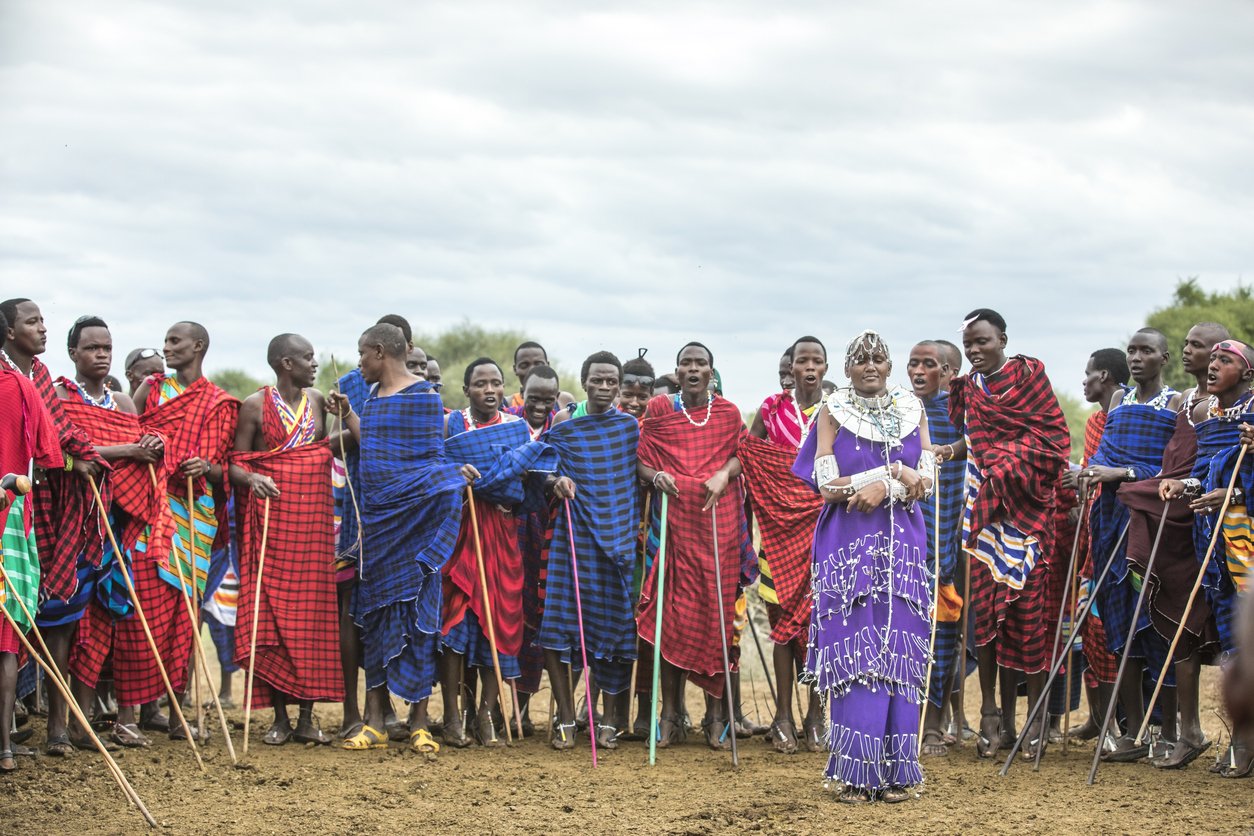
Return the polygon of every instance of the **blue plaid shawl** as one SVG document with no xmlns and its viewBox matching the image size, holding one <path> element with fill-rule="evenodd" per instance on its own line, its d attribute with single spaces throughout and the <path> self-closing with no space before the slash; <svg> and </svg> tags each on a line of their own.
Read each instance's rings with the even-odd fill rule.
<svg viewBox="0 0 1254 836">
<path fill-rule="evenodd" d="M 1145 607 L 1135 631 L 1131 622 L 1138 591 L 1129 576 L 1130 567 L 1126 557 L 1126 538 L 1110 558 L 1111 552 L 1130 518 L 1129 510 L 1117 497 L 1115 486 L 1107 485 L 1102 488 L 1090 510 L 1091 548 L 1096 571 L 1100 571 L 1107 559 L 1111 559 L 1110 576 L 1098 593 L 1098 605 L 1110 650 L 1117 655 L 1121 653 L 1131 632 L 1139 633 L 1149 626 L 1149 609 Z M 1139 404 L 1120 404 L 1109 410 L 1099 447 L 1088 463 L 1092 465 L 1135 469 L 1138 480 L 1154 477 L 1160 472 L 1163 453 L 1175 429 L 1176 411 Z M 1134 656 L 1146 659 L 1147 651 L 1143 648 L 1134 648 Z"/>
<path fill-rule="evenodd" d="M 461 523 L 461 494 L 465 483 L 456 466 L 449 464 L 443 454 L 444 411 L 440 398 L 428 383 L 421 381 L 390 397 L 368 397 L 362 409 L 359 496 L 364 537 L 360 565 L 360 582 L 355 590 L 354 615 L 363 635 L 363 661 L 367 688 L 384 687 L 412 703 L 428 697 L 436 679 L 435 662 L 441 625 L 442 595 L 440 569 L 453 553 Z"/>
<path fill-rule="evenodd" d="M 1197 424 L 1198 453 L 1192 476 L 1201 480 L 1203 492 L 1219 489 L 1226 489 L 1239 451 L 1240 442 L 1239 427 L 1241 423 L 1254 423 L 1254 413 L 1246 412 L 1234 419 L 1209 418 Z M 1222 533 L 1216 543 L 1215 550 L 1205 568 L 1203 586 L 1215 620 L 1222 651 L 1234 650 L 1238 608 L 1237 590 L 1227 569 L 1226 546 Z M 1219 518 L 1217 511 L 1209 514 L 1200 514 L 1195 517 L 1194 540 L 1197 560 L 1204 558 Z M 1248 508 L 1254 484 L 1254 455 L 1247 454 L 1242 463 L 1242 470 L 1236 482 L 1246 492 Z"/>
<path fill-rule="evenodd" d="M 333 488 L 335 511 L 341 521 L 337 549 L 337 553 L 342 557 L 358 558 L 357 547 L 359 521 L 354 510 L 347 485 Z M 370 389 L 359 369 L 353 369 L 340 378 L 337 384 L 338 390 L 347 397 L 352 408 L 359 416 L 363 414 L 364 405 L 370 394 Z M 360 485 L 360 469 L 361 453 L 358 449 L 346 450 L 345 472 L 355 487 Z M 339 455 L 340 451 L 336 449 L 332 454 Z"/>
<path fill-rule="evenodd" d="M 574 531 L 569 530 L 563 503 L 557 506 L 552 544 L 550 549 L 544 615 L 536 639 L 541 646 L 560 651 L 564 662 L 582 663 L 578 660 L 579 634 L 571 569 L 571 542 L 573 538 L 579 567 L 584 634 L 596 685 L 606 693 L 620 693 L 629 687 L 629 662 L 637 657 L 632 589 L 637 530 L 636 459 L 639 425 L 632 416 L 616 411 L 574 418 L 558 424 L 543 437 L 561 459 L 558 473 L 576 482 L 576 497 L 569 502 Z"/>
<path fill-rule="evenodd" d="M 490 502 L 511 506 L 522 505 L 536 489 L 535 480 L 524 481 L 525 475 L 530 472 L 553 472 L 557 470 L 557 453 L 545 442 L 532 442 L 525 420 L 519 420 L 458 432 L 464 426 L 459 419 L 461 413 L 451 413 L 449 420 L 449 437 L 445 442 L 445 457 L 458 466 L 471 463 L 480 473 L 473 486 L 476 496 Z"/>
<path fill-rule="evenodd" d="M 962 541 L 962 517 L 964 502 L 965 457 L 945 462 L 940 468 L 938 489 L 935 494 L 922 500 L 920 504 L 925 513 L 930 565 L 936 566 L 934 525 L 935 517 L 934 498 L 940 497 L 940 580 L 942 584 L 952 584 Z M 949 393 L 942 391 L 934 398 L 924 401 L 927 417 L 930 442 L 934 445 L 955 444 L 962 440 L 962 432 L 951 423 L 948 407 Z"/>
</svg>

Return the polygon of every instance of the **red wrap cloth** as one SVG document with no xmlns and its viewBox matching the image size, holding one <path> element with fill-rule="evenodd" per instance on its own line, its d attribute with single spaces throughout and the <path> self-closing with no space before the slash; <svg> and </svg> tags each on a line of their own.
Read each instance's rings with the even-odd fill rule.
<svg viewBox="0 0 1254 836">
<path fill-rule="evenodd" d="M 181 693 L 186 688 L 188 668 L 193 636 L 185 604 L 179 589 L 159 577 L 156 560 L 138 559 L 131 563 L 132 578 L 144 615 L 152 632 L 157 649 L 176 692 Z M 142 705 L 156 700 L 166 692 L 138 617 L 115 621 L 113 667 L 115 686 L 119 705 Z M 97 622 L 93 619 L 89 624 L 93 630 Z"/>
<path fill-rule="evenodd" d="M 1118 661 L 1109 649 L 1103 624 L 1099 615 L 1095 611 L 1090 613 L 1081 629 L 1084 655 L 1087 663 L 1085 678 L 1087 687 L 1096 688 L 1099 683 L 1114 683 L 1117 676 Z M 1091 532 L 1087 522 L 1090 508 L 1101 490 L 1101 484 L 1094 484 L 1087 502 L 1081 513 L 1081 518 L 1086 523 L 1080 527 L 1079 557 L 1082 562 L 1080 573 L 1082 577 L 1089 581 L 1095 580 L 1091 550 Z M 1082 466 L 1086 466 L 1099 447 L 1107 413 L 1103 410 L 1097 410 L 1086 421 Z"/>
<path fill-rule="evenodd" d="M 1033 674 L 1048 668 L 1052 638 L 1048 625 L 1057 617 L 1046 612 L 1050 597 L 1050 561 L 1054 549 L 1057 479 L 1065 466 L 1070 446 L 1069 430 L 1042 363 L 1033 357 L 1011 356 L 1001 371 L 980 383 L 973 373 L 952 380 L 949 407 L 952 424 L 965 427 L 970 456 L 978 466 L 984 479 L 971 508 L 970 534 L 966 546 L 973 548 L 980 532 L 994 522 L 1006 522 L 1037 542 L 1037 562 L 1019 592 L 997 581 L 983 560 L 971 560 L 972 603 L 976 614 L 976 644 L 981 646 L 997 640 L 997 659 L 1000 666 Z"/>
<path fill-rule="evenodd" d="M 701 510 L 705 502 L 704 483 L 735 454 L 746 431 L 739 410 L 725 398 L 715 398 L 707 424 L 698 428 L 680 411 L 676 410 L 671 396 L 655 396 L 647 406 L 638 449 L 639 460 L 649 467 L 666 472 L 675 479 L 680 496 L 668 500 L 665 595 L 661 649 L 662 658 L 676 667 L 688 671 L 690 680 L 715 698 L 721 698 L 724 688 L 720 629 L 731 649 L 741 557 L 743 503 L 740 488 L 733 482 L 717 503 L 718 538 L 722 588 L 716 590 L 712 541 L 712 513 Z M 650 643 L 654 641 L 656 620 L 657 559 L 642 587 L 637 619 L 638 636 Z M 719 624 L 717 598 L 722 594 L 724 621 Z M 693 411 L 698 422 L 705 418 L 704 408 Z"/>
<path fill-rule="evenodd" d="M 157 374 L 147 378 L 148 394 L 139 419 L 145 432 L 161 435 L 165 441 L 164 456 L 169 465 L 167 485 L 168 493 L 186 502 L 187 485 L 179 470 L 181 462 L 197 456 L 225 468 L 233 443 L 240 402 L 203 377 L 188 385 L 182 394 L 164 403 L 160 402 L 163 374 Z M 225 496 L 230 481 L 224 478 L 222 492 L 216 498 L 215 509 L 218 525 L 215 548 L 224 548 L 229 534 Z M 171 544 L 167 537 L 149 540 L 148 555 L 150 559 L 168 561 Z M 210 487 L 206 479 L 202 477 L 194 480 L 193 491 L 196 497 L 208 495 Z"/>
<path fill-rule="evenodd" d="M 262 401 L 262 439 L 270 452 L 235 452 L 230 461 L 246 470 L 272 478 L 281 494 L 270 501 L 269 522 L 257 620 L 255 672 L 263 687 L 254 687 L 253 706 L 263 707 L 271 704 L 271 688 L 297 701 L 340 702 L 344 697 L 339 651 L 337 592 L 334 577 L 335 546 L 331 484 L 331 452 L 327 440 L 281 449 L 289 438 L 267 389 Z M 235 636 L 235 662 L 247 667 L 266 502 L 243 490 L 236 497 L 239 532 L 240 591 Z"/>
<path fill-rule="evenodd" d="M 742 464 L 750 502 L 757 520 L 763 550 L 769 561 L 774 588 L 779 602 L 779 617 L 772 623 L 771 640 L 778 644 L 786 644 L 807 633 L 811 612 L 810 556 L 816 522 L 823 507 L 822 498 L 792 473 L 791 468 L 796 459 L 796 451 L 747 435 L 741 440 L 737 455 Z"/>
<path fill-rule="evenodd" d="M 69 600 L 77 589 L 77 560 L 84 554 L 97 566 L 102 556 L 104 532 L 95 512 L 94 499 L 88 483 L 76 474 L 65 472 L 63 458 L 60 465 L 49 467 L 44 481 L 36 486 L 31 497 L 34 507 L 34 521 L 41 568 L 41 595 L 50 599 Z M 96 451 L 89 436 L 71 420 L 56 389 L 48 369 L 37 357 L 32 360 L 32 381 L 57 432 L 62 453 L 75 459 L 96 462 L 107 472 L 109 467 Z"/>
<path fill-rule="evenodd" d="M 523 563 L 518 537 L 518 524 L 515 518 L 495 505 L 475 497 L 474 506 L 480 531 L 486 580 L 492 609 L 492 621 L 499 653 L 517 657 L 521 653 L 524 624 L 523 605 Z M 480 586 L 470 512 L 468 508 L 463 513 L 459 537 L 452 556 L 442 569 L 443 581 L 442 633 L 446 634 L 464 618 L 467 608 L 474 612 L 486 636 L 488 622 L 483 607 L 483 594 Z"/>
<path fill-rule="evenodd" d="M 1194 514 L 1187 501 L 1177 500 L 1167 506 L 1167 517 L 1153 571 L 1149 577 L 1150 585 L 1147 600 L 1151 622 L 1157 632 L 1169 640 L 1175 635 L 1200 568 L 1200 558 L 1193 539 Z M 1189 416 L 1197 400 L 1189 397 L 1178 412 L 1174 431 L 1164 450 L 1160 476 L 1123 484 L 1119 488 L 1118 498 L 1130 509 L 1127 556 L 1137 571 L 1143 573 L 1165 507 L 1157 492 L 1163 478 L 1180 479 L 1189 478 L 1196 459 L 1197 437 Z M 1186 658 L 1202 648 L 1209 655 L 1210 649 L 1218 647 L 1219 637 L 1206 596 L 1200 593 L 1195 600 L 1176 651 L 1176 659 Z"/>
</svg>

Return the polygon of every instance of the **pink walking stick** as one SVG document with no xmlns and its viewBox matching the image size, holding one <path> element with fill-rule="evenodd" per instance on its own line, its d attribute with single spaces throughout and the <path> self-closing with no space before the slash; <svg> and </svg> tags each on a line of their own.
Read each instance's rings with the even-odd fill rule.
<svg viewBox="0 0 1254 836">
<path fill-rule="evenodd" d="M 595 707 L 592 701 L 593 689 L 591 672 L 587 659 L 578 573 L 574 531 L 569 499 L 565 499 L 564 503 L 568 529 L 567 535 L 571 553 L 572 575 L 575 597 L 577 620 L 579 630 L 581 655 L 585 679 L 585 687 L 588 700 L 589 724 L 592 731 L 590 738 L 593 768 L 598 766 L 597 751 L 597 733 L 595 719 Z"/>
</svg>

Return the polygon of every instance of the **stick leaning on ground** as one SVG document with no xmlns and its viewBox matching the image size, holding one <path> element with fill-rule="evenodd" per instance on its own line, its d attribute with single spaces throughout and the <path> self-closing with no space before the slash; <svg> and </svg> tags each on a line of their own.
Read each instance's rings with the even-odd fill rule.
<svg viewBox="0 0 1254 836">
<path fill-rule="evenodd" d="M 498 687 L 498 703 L 504 716 L 505 696 L 506 692 L 502 675 L 492 613 L 490 597 L 488 592 L 480 532 L 475 504 L 473 488 L 469 483 L 466 488 L 467 496 L 467 504 L 470 509 L 472 532 L 474 542 L 478 575 L 482 594 L 487 631 L 493 660 L 494 672 Z M 505 718 L 505 727 L 507 742 L 513 744 L 513 739 L 509 719 Z"/>
<path fill-rule="evenodd" d="M 919 721 L 919 729 L 917 737 L 917 755 L 922 756 L 923 739 L 924 735 L 923 731 L 930 698 L 931 677 L 935 658 L 938 619 L 939 615 L 940 537 L 940 499 L 939 492 L 934 490 L 933 552 L 935 561 L 933 581 L 932 607 L 928 663 L 926 669 L 924 691 Z M 941 706 L 943 711 L 945 695 L 941 695 Z"/>
<path fill-rule="evenodd" d="M 649 738 L 649 765 L 656 765 L 656 747 L 659 731 L 659 713 L 662 625 L 664 601 L 665 560 L 667 537 L 667 508 L 668 496 L 664 491 L 661 496 L 660 537 L 656 568 L 657 577 L 656 590 L 657 596 L 655 638 L 653 652 L 651 715 Z"/>
<path fill-rule="evenodd" d="M 252 708 L 252 700 L 255 677 L 255 659 L 256 639 L 264 564 L 268 535 L 271 499 L 268 495 L 264 501 L 262 538 L 259 552 L 253 604 L 249 654 L 249 664 L 246 683 L 243 754 L 247 756 L 249 744 L 249 733 Z"/>
</svg>

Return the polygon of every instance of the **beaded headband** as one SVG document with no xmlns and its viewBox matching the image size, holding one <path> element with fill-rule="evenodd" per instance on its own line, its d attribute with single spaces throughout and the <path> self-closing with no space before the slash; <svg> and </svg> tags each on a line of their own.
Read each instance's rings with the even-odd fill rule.
<svg viewBox="0 0 1254 836">
<path fill-rule="evenodd" d="M 849 365 L 855 362 L 857 358 L 863 355 L 870 357 L 880 350 L 891 363 L 891 357 L 887 343 L 883 339 L 877 332 L 868 329 L 863 331 L 848 344 L 844 364 Z"/>
</svg>

